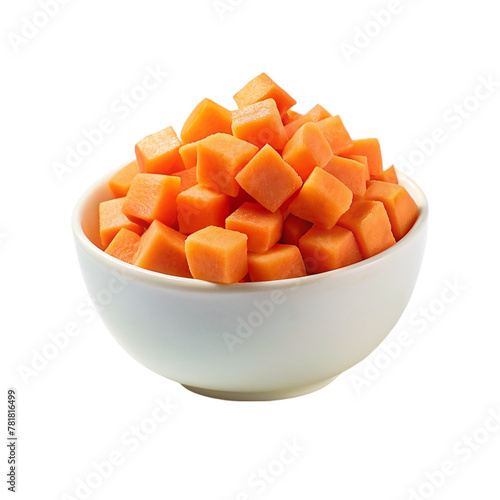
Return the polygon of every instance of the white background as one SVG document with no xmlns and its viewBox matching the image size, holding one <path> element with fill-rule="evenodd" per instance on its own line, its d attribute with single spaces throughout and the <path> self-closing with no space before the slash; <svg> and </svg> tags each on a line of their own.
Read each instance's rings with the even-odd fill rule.
<svg viewBox="0 0 500 500">
<path fill-rule="evenodd" d="M 88 498 L 119 498 L 235 500 L 239 498 L 292 499 L 499 499 L 500 427 L 491 416 L 500 412 L 499 378 L 498 277 L 500 85 L 498 17 L 494 2 L 417 1 L 223 0 L 218 12 L 211 0 L 183 1 L 68 0 L 41 28 L 26 27 L 29 20 L 44 24 L 38 1 L 3 2 L 1 21 L 1 99 L 0 266 L 3 399 L 9 386 L 18 390 L 18 499 L 84 498 L 79 481 L 99 482 L 93 465 L 121 455 L 121 460 Z M 326 388 L 305 397 L 267 403 L 224 402 L 197 396 L 141 366 L 120 349 L 98 318 L 88 315 L 87 296 L 75 255 L 70 226 L 71 210 L 81 192 L 100 176 L 133 158 L 133 145 L 144 136 L 172 124 L 178 133 L 190 110 L 205 96 L 233 109 L 232 94 L 264 70 L 298 100 L 296 109 L 303 112 L 318 103 L 342 117 L 352 137 L 378 136 L 386 165 L 406 168 L 427 194 L 431 209 L 428 245 L 419 281 L 404 316 L 381 347 Z M 113 130 L 78 165 L 58 179 L 53 166 L 105 119 L 111 120 Z M 19 370 L 51 343 L 50 337 L 75 322 L 81 333 L 33 375 L 23 378 Z M 121 100 L 143 81 L 148 67 L 169 73 L 155 89 L 139 95 L 145 99 L 126 108 Z M 177 407 L 167 421 L 150 428 L 157 398 L 168 398 Z M 280 467 L 278 462 L 285 441 L 297 447 L 295 460 Z M 406 332 L 409 342 L 389 359 L 383 352 Z M 140 444 L 130 438 L 133 427 L 143 424 L 150 432 Z M 270 466 L 272 482 L 254 480 Z M 2 470 L 6 470 L 7 449 L 2 445 Z M 344 44 L 351 44 L 356 50 L 347 57 Z M 375 14 L 390 7 L 393 13 L 388 17 Z M 438 145 L 429 143 L 435 133 L 442 139 Z M 1 416 L 2 435 L 6 434 L 6 416 Z M 418 153 L 418 140 L 427 153 Z M 436 473 L 445 465 L 448 475 Z"/>
</svg>

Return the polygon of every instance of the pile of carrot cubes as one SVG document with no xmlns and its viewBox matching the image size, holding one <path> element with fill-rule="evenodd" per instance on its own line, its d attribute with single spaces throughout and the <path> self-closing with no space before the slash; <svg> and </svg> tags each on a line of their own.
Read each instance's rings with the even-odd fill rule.
<svg viewBox="0 0 500 500">
<path fill-rule="evenodd" d="M 187 118 L 179 137 L 171 126 L 140 140 L 135 147 L 136 159 L 113 175 L 109 183 L 114 198 L 100 203 L 99 216 L 101 242 L 105 252 L 128 263 L 160 273 L 221 283 L 277 280 L 324 272 L 350 265 L 377 254 L 392 246 L 409 231 L 419 215 L 419 208 L 404 187 L 399 185 L 394 165 L 384 170 L 378 139 L 352 139 L 339 116 L 333 116 L 319 104 L 303 115 L 292 110 L 296 101 L 264 73 L 252 80 L 233 96 L 238 108 L 233 112 L 209 99 L 202 100 Z"/>
</svg>

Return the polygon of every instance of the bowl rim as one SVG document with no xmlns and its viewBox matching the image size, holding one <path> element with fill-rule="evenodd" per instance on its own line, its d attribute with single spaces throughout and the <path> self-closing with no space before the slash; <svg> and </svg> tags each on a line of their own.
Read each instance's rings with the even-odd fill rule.
<svg viewBox="0 0 500 500">
<path fill-rule="evenodd" d="M 407 188 L 420 210 L 419 216 L 407 234 L 394 245 L 378 254 L 351 265 L 325 272 L 296 278 L 268 281 L 225 284 L 215 283 L 197 279 L 173 276 L 141 268 L 112 257 L 94 244 L 86 235 L 82 227 L 83 207 L 96 190 L 103 187 L 109 180 L 123 166 L 104 175 L 87 188 L 80 196 L 74 207 L 71 219 L 71 223 L 73 234 L 78 244 L 90 255 L 112 270 L 125 275 L 127 279 L 146 282 L 150 285 L 173 288 L 186 289 L 196 291 L 243 292 L 289 289 L 319 281 L 347 275 L 375 265 L 380 261 L 391 257 L 393 253 L 401 251 L 426 228 L 429 210 L 427 198 L 421 188 L 411 177 L 396 169 L 398 179 L 400 184 Z"/>
</svg>

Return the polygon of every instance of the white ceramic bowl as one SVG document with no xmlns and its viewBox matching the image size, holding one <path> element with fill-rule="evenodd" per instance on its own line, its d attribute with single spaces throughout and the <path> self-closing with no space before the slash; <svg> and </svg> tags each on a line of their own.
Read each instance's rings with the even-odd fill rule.
<svg viewBox="0 0 500 500">
<path fill-rule="evenodd" d="M 425 246 L 428 211 L 427 202 L 422 190 L 411 180 L 398 171 L 401 185 L 405 186 L 420 207 L 420 216 L 408 234 L 388 250 L 354 265 L 321 274 L 280 281 L 223 285 L 160 274 L 129 265 L 106 254 L 100 247 L 98 227 L 98 203 L 113 197 L 107 185 L 111 174 L 100 180 L 84 193 L 74 209 L 72 224 L 80 266 L 89 292 L 105 324 L 118 343 L 135 359 L 150 369 L 202 395 L 235 400 L 270 400 L 298 396 L 319 389 L 370 354 L 391 331 L 406 307 L 416 282 Z"/>
</svg>

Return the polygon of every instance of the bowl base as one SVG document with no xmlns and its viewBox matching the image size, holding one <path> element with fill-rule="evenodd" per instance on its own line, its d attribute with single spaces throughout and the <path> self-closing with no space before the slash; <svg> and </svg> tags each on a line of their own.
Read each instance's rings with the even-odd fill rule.
<svg viewBox="0 0 500 500">
<path fill-rule="evenodd" d="M 234 391 L 222 391 L 184 385 L 183 387 L 194 393 L 208 397 L 217 399 L 237 401 L 268 401 L 292 398 L 308 394 L 316 391 L 330 384 L 338 376 L 336 376 L 317 383 L 283 390 L 269 391 L 242 392 Z"/>
</svg>

